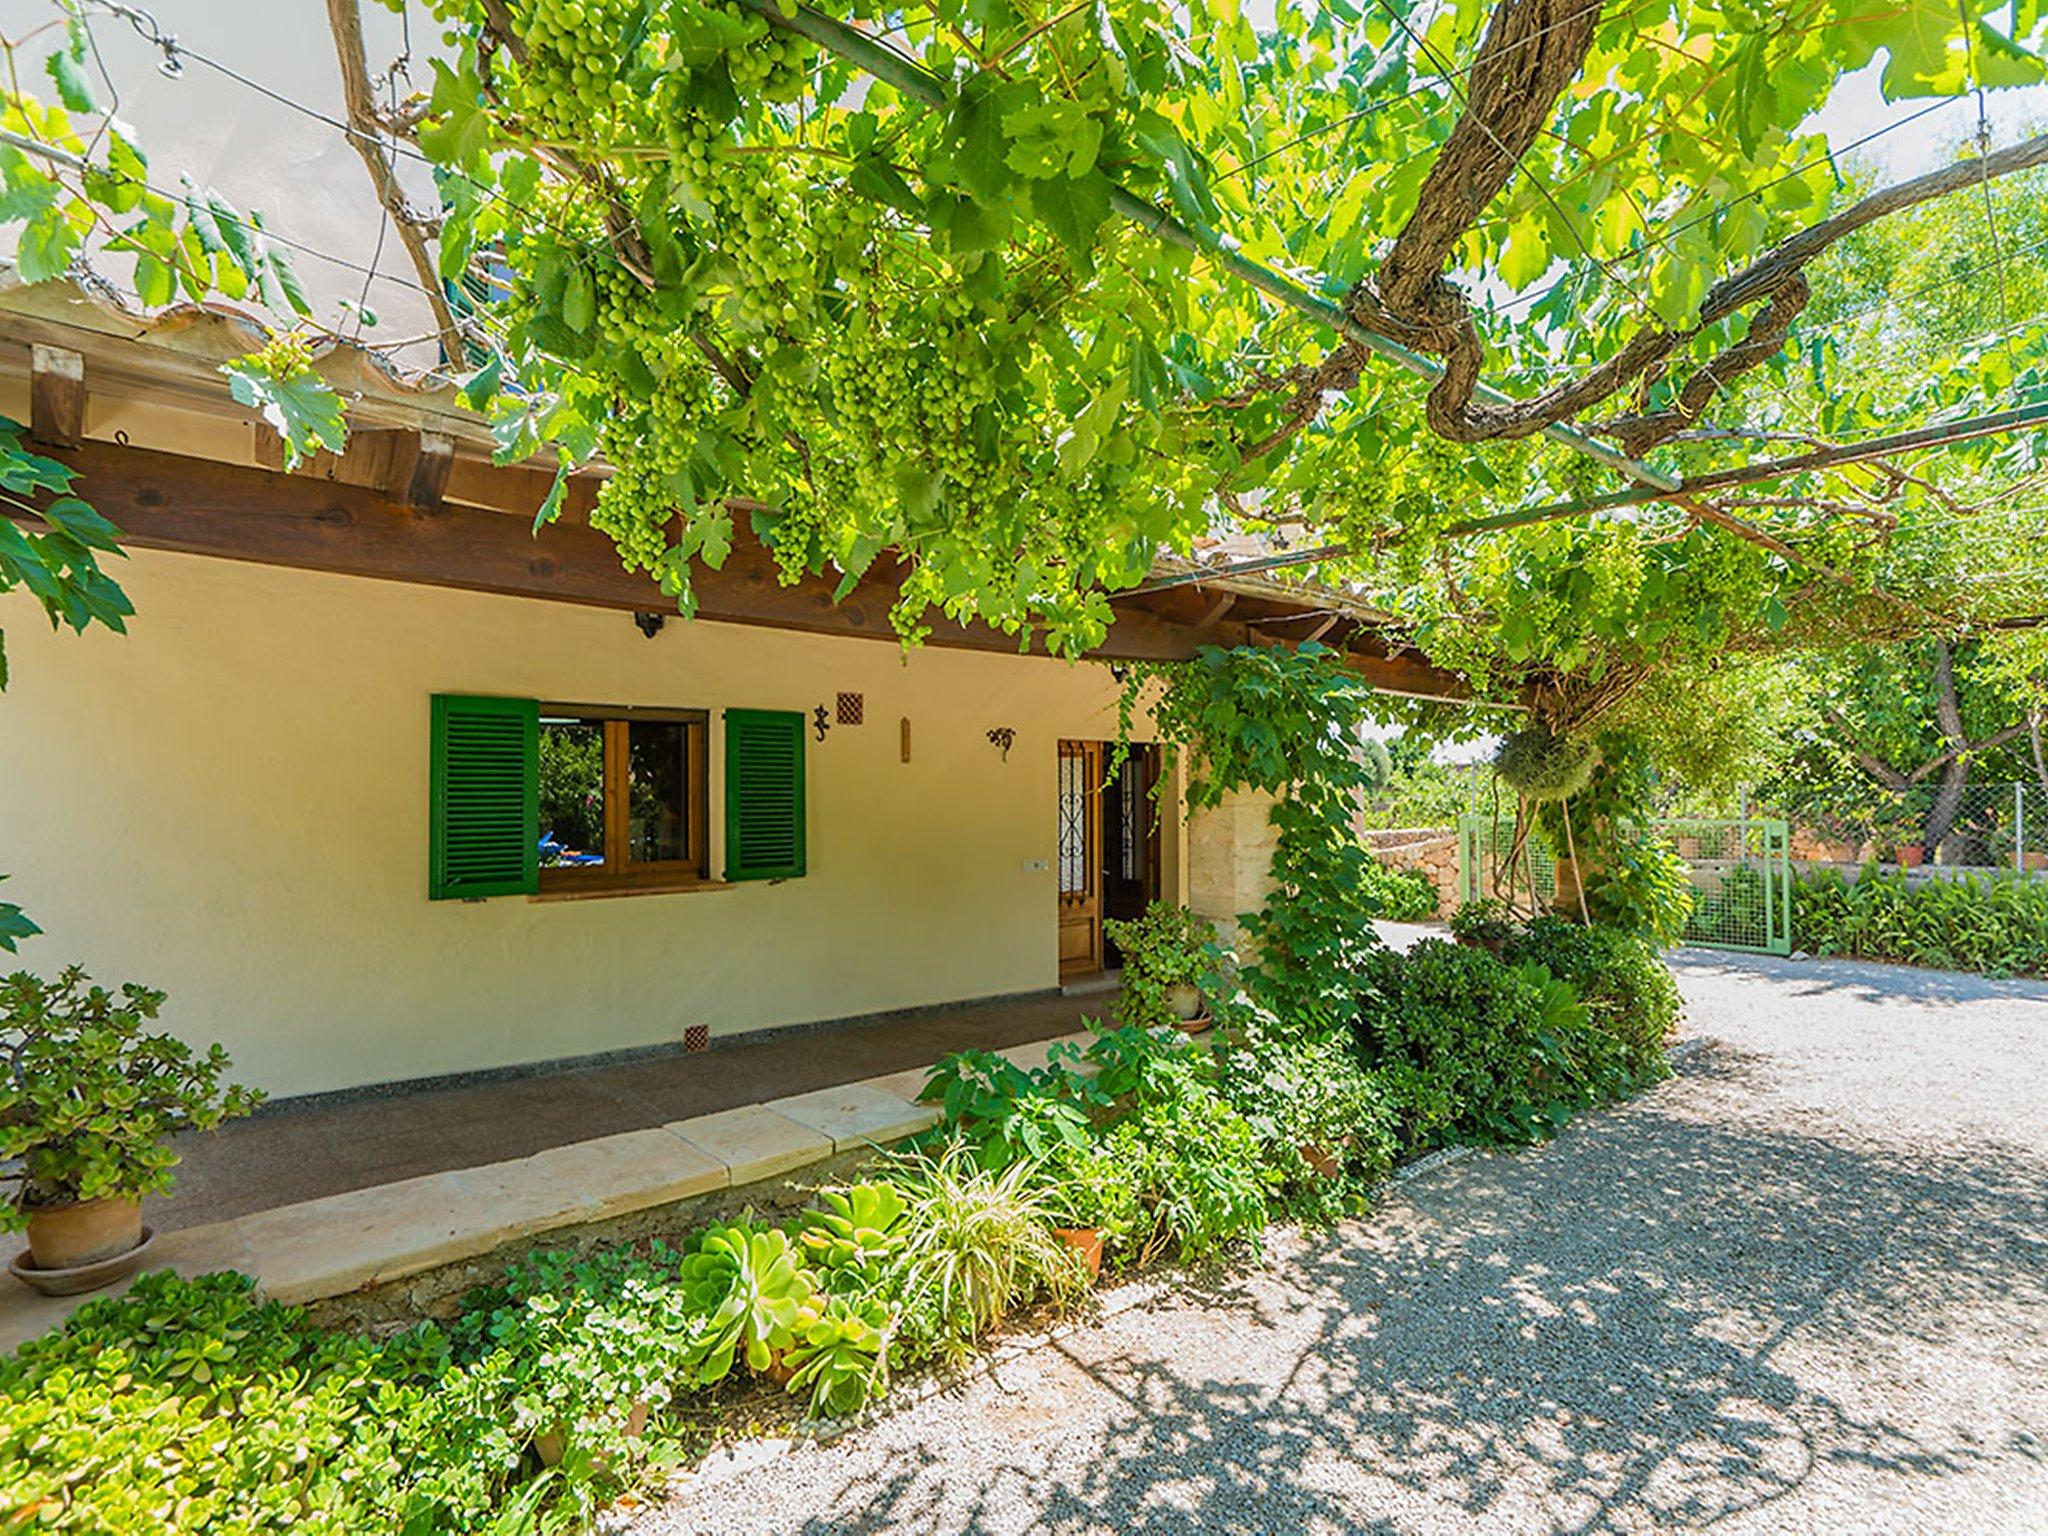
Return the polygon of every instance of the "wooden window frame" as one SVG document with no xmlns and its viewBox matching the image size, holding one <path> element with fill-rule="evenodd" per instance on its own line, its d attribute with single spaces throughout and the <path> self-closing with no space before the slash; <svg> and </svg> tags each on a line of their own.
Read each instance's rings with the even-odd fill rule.
<svg viewBox="0 0 2048 1536">
<path fill-rule="evenodd" d="M 542 700 L 538 707 L 542 731 L 550 720 L 566 719 L 603 726 L 604 863 L 600 866 L 540 866 L 538 888 L 539 898 L 591 895 L 654 894 L 714 885 L 710 875 L 709 766 L 710 711 L 703 709 L 596 705 Z M 639 863 L 630 858 L 628 781 L 630 729 L 634 723 L 679 723 L 689 727 L 686 739 L 685 836 L 690 858 Z"/>
</svg>

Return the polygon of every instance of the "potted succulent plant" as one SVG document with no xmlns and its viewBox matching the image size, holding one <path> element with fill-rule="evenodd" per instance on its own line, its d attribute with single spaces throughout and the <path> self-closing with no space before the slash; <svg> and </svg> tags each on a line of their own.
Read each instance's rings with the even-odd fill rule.
<svg viewBox="0 0 2048 1536">
<path fill-rule="evenodd" d="M 1104 932 L 1122 954 L 1120 988 L 1113 1010 L 1119 1024 L 1146 1027 L 1173 1023 L 1194 1033 L 1209 1026 L 1205 989 L 1213 991 L 1223 972 L 1223 957 L 1214 926 L 1182 906 L 1156 901 L 1135 919 L 1104 921 Z"/>
<path fill-rule="evenodd" d="M 141 1222 L 141 1198 L 169 1187 L 177 1157 L 165 1140 L 179 1131 L 211 1128 L 256 1106 L 260 1093 L 221 1082 L 231 1063 L 219 1044 L 201 1054 L 173 1035 L 150 1032 L 166 994 L 130 983 L 113 992 L 92 984 L 82 969 L 73 965 L 51 982 L 24 971 L 0 981 L 0 1156 L 18 1165 L 13 1195 L 0 1210 L 0 1230 L 26 1229 L 30 1248 L 9 1266 L 18 1279 L 55 1295 L 95 1289 L 134 1269 L 151 1235 Z"/>
</svg>

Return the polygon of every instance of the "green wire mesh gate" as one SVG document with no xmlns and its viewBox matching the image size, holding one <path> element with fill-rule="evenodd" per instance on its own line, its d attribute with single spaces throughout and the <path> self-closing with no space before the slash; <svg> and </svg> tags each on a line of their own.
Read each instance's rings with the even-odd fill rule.
<svg viewBox="0 0 2048 1536">
<path fill-rule="evenodd" d="M 1654 822 L 1652 833 L 1674 849 L 1688 865 L 1695 899 L 1683 941 L 1692 945 L 1784 955 L 1791 953 L 1789 825 L 1783 820 L 1759 818 L 1689 819 Z M 1554 855 L 1540 832 L 1531 828 L 1519 852 L 1514 848 L 1515 822 L 1511 813 L 1496 815 L 1480 812 L 1459 817 L 1460 900 L 1499 897 L 1527 910 L 1533 886 L 1537 906 L 1548 908 L 1556 893 Z"/>
<path fill-rule="evenodd" d="M 1709 819 L 1687 818 L 1656 822 L 1656 831 L 1689 866 L 1695 904 L 1687 926 L 1685 942 L 1700 946 L 1785 955 L 1791 952 L 1790 881 L 1790 835 L 1787 821 L 1767 818 Z"/>
<path fill-rule="evenodd" d="M 1554 858 L 1541 833 L 1531 826 L 1520 850 L 1513 845 L 1517 826 L 1511 810 L 1505 814 L 1467 813 L 1458 818 L 1460 902 L 1498 897 L 1526 910 L 1533 887 L 1538 906 L 1547 908 L 1556 891 Z"/>
</svg>

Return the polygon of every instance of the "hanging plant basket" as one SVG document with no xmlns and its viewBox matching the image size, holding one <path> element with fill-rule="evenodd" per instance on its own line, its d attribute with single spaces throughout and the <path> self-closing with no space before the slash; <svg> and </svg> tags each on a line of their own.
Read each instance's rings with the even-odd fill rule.
<svg viewBox="0 0 2048 1536">
<path fill-rule="evenodd" d="M 1599 762 L 1599 751 L 1589 739 L 1555 734 L 1546 724 L 1535 724 L 1504 737 L 1492 763 L 1499 778 L 1520 797 L 1535 801 L 1566 800 L 1585 788 Z"/>
</svg>

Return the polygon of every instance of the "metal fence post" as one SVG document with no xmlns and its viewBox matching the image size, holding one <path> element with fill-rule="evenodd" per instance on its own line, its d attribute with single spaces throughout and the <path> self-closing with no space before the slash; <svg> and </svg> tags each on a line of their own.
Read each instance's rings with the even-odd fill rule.
<svg viewBox="0 0 2048 1536">
<path fill-rule="evenodd" d="M 2024 872 L 2025 867 L 2024 852 L 2025 824 L 2024 808 L 2025 802 L 2025 785 L 2016 781 L 2014 788 L 2015 810 L 2014 837 L 2014 867 L 2017 872 Z"/>
</svg>

